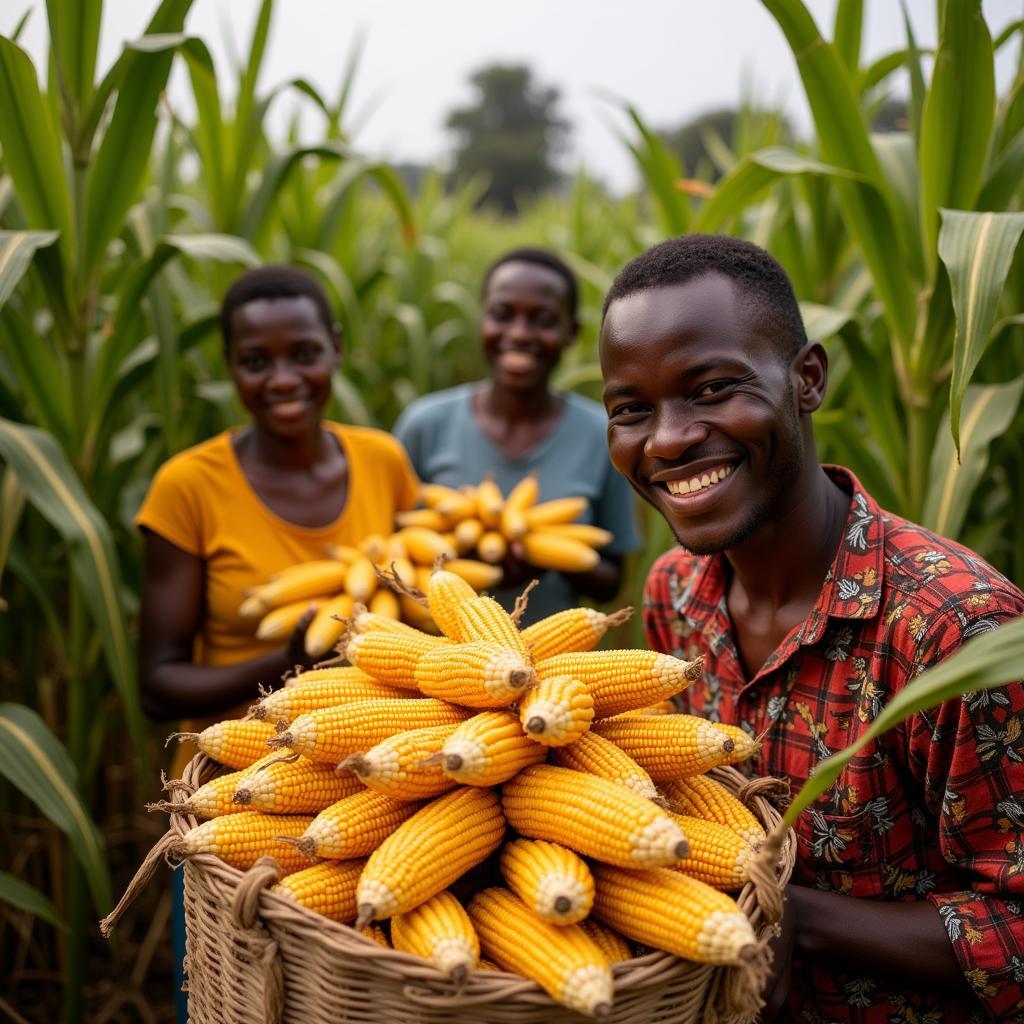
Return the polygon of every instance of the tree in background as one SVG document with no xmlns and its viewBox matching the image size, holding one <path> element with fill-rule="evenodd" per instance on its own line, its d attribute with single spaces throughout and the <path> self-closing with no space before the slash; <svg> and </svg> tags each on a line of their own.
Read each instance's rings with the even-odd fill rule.
<svg viewBox="0 0 1024 1024">
<path fill-rule="evenodd" d="M 486 177 L 488 183 L 479 201 L 480 205 L 494 204 L 505 214 L 515 214 L 520 199 L 554 188 L 562 182 L 562 175 L 553 160 L 564 145 L 570 126 L 556 111 L 560 90 L 536 83 L 528 66 L 495 64 L 480 68 L 470 79 L 478 94 L 472 105 L 452 110 L 445 124 L 458 138 L 452 177 L 458 184 L 476 176 Z"/>
</svg>

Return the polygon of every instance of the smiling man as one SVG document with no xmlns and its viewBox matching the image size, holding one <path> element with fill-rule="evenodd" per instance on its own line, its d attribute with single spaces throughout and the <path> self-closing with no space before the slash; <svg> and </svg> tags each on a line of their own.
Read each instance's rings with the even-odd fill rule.
<svg viewBox="0 0 1024 1024">
<path fill-rule="evenodd" d="M 788 779 L 796 791 L 825 757 L 859 739 L 885 703 L 921 670 L 944 659 L 970 636 L 1024 614 L 1024 594 L 974 553 L 881 509 L 849 470 L 819 464 L 810 418 L 825 396 L 828 357 L 820 344 L 807 339 L 791 284 L 778 262 L 753 244 L 721 236 L 690 235 L 657 245 L 622 269 L 606 298 L 600 350 L 611 462 L 664 517 L 681 545 L 654 563 L 645 591 L 645 626 L 652 648 L 689 658 L 703 653 L 706 675 L 684 695 L 685 709 L 765 736 L 751 772 Z M 763 1019 L 860 1022 L 1021 1020 L 1024 1013 L 1024 691 L 1017 683 L 919 713 L 858 753 L 837 782 L 797 823 L 798 853 Z"/>
</svg>

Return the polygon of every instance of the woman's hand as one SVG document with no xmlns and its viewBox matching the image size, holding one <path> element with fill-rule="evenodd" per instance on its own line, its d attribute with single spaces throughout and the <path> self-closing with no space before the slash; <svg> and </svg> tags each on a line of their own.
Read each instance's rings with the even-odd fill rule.
<svg viewBox="0 0 1024 1024">
<path fill-rule="evenodd" d="M 306 633 L 317 611 L 316 605 L 312 604 L 295 625 L 285 648 L 285 656 L 290 666 L 309 668 L 318 662 L 326 659 L 322 655 L 314 657 L 306 653 L 305 642 Z"/>
</svg>

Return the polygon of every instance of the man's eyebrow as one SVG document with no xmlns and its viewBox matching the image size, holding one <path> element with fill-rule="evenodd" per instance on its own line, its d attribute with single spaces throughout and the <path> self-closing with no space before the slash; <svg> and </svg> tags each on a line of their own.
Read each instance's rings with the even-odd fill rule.
<svg viewBox="0 0 1024 1024">
<path fill-rule="evenodd" d="M 610 400 L 622 397 L 630 397 L 636 394 L 636 388 L 625 385 L 606 389 L 603 393 L 603 399 L 606 403 Z"/>
</svg>

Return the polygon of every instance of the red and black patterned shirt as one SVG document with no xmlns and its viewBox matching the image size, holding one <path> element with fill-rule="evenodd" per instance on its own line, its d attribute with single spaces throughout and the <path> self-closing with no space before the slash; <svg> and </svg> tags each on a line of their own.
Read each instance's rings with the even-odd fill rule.
<svg viewBox="0 0 1024 1024">
<path fill-rule="evenodd" d="M 902 990 L 876 980 L 796 962 L 788 1005 L 791 1020 L 860 1024 L 929 1024 L 940 1021 L 1024 1020 L 1024 688 L 1018 683 L 953 700 L 915 715 L 864 748 L 846 767 L 836 783 L 798 819 L 795 883 L 873 900 L 929 900 L 938 909 L 967 980 L 980 1001 L 977 1008 L 952 1009 L 940 995 Z M 651 648 L 688 658 L 705 655 L 705 675 L 681 696 L 685 710 L 738 725 L 756 735 L 767 729 L 753 773 L 788 779 L 795 793 L 822 759 L 854 742 L 866 731 L 885 703 L 919 672 L 951 655 L 967 638 L 1024 614 L 1024 594 L 970 550 L 882 510 L 847 469 L 826 467 L 834 481 L 852 497 L 844 537 L 814 609 L 787 636 L 752 679 L 747 680 L 739 659 L 726 606 L 725 556 L 697 556 L 676 548 L 655 562 L 645 589 L 645 627 Z"/>
</svg>

